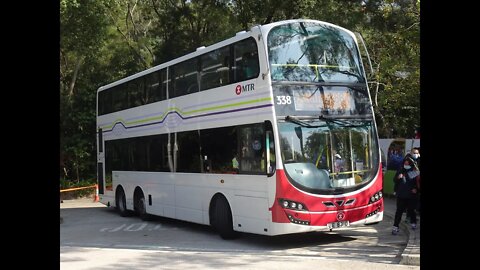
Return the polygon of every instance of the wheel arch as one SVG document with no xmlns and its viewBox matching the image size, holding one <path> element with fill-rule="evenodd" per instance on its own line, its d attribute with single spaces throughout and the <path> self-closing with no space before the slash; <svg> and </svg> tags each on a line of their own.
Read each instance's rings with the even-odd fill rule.
<svg viewBox="0 0 480 270">
<path fill-rule="evenodd" d="M 144 198 L 146 199 L 144 190 L 143 189 L 141 186 L 136 186 L 133 193 L 133 199 L 134 209 L 136 212 L 137 208 L 137 203 L 139 198 L 143 195 Z"/>
<path fill-rule="evenodd" d="M 117 199 L 119 195 L 119 191 L 121 190 L 125 196 L 126 198 L 125 188 L 122 186 L 124 185 L 118 184 L 115 189 L 114 199 L 115 205 L 115 207 L 118 207 L 117 203 Z"/>
<path fill-rule="evenodd" d="M 208 214 L 209 212 L 209 224 L 213 226 L 212 221 L 214 217 L 214 213 L 215 205 L 219 199 L 223 197 L 225 199 L 229 206 L 232 213 L 232 221 L 234 217 L 233 209 L 231 203 L 231 202 L 226 194 L 222 192 L 216 192 L 212 197 L 210 200 L 209 209 Z"/>
</svg>

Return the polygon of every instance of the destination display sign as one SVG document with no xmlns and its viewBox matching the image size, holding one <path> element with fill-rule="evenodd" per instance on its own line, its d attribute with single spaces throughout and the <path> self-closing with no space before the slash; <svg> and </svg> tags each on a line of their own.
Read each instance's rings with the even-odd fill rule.
<svg viewBox="0 0 480 270">
<path fill-rule="evenodd" d="M 344 86 L 326 86 L 304 85 L 275 85 L 273 88 L 275 109 L 277 116 L 285 116 L 289 115 L 306 116 L 311 115 L 316 116 L 328 114 L 329 115 L 354 115 L 371 114 L 371 106 L 369 106 L 369 97 L 367 91 L 357 90 Z"/>
</svg>

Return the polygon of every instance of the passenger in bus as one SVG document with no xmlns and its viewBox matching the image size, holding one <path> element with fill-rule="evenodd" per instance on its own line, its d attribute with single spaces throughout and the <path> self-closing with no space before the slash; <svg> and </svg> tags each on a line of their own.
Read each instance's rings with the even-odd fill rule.
<svg viewBox="0 0 480 270">
<path fill-rule="evenodd" d="M 269 148 L 270 148 L 269 155 L 269 160 L 270 162 L 266 168 L 265 167 L 265 159 L 266 151 L 264 151 L 262 152 L 261 169 L 264 173 L 267 168 L 267 173 L 273 173 L 275 170 L 275 161 L 276 161 L 274 149 L 274 144 L 272 143 L 270 143 Z"/>
<path fill-rule="evenodd" d="M 340 172 L 344 171 L 344 161 L 342 159 L 341 155 L 337 153 L 336 155 L 335 153 L 335 172 Z"/>
<path fill-rule="evenodd" d="M 416 228 L 416 216 L 415 209 L 417 200 L 418 186 L 417 186 L 420 176 L 420 172 L 416 168 L 414 162 L 410 157 L 406 157 L 403 162 L 403 166 L 398 170 L 393 179 L 394 183 L 394 196 L 395 194 L 397 199 L 396 204 L 396 210 L 393 227 L 392 234 L 396 235 L 399 231 L 399 224 L 401 220 L 403 214 L 406 208 L 410 221 L 411 227 L 414 231 Z"/>
<path fill-rule="evenodd" d="M 238 174 L 239 172 L 239 163 L 237 158 L 237 154 L 235 154 L 232 160 L 232 167 L 234 172 Z"/>
<path fill-rule="evenodd" d="M 243 54 L 242 59 L 242 64 L 241 62 L 243 73 L 243 78 L 244 80 L 253 78 L 257 73 L 258 75 L 258 63 L 257 54 L 254 52 L 247 52 Z"/>
</svg>

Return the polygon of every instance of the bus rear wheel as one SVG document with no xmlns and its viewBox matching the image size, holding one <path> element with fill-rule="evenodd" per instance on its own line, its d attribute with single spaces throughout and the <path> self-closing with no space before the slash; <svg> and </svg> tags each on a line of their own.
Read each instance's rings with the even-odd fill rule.
<svg viewBox="0 0 480 270">
<path fill-rule="evenodd" d="M 150 221 L 151 219 L 151 215 L 147 213 L 146 208 L 146 203 L 145 198 L 142 192 L 138 197 L 136 201 L 136 208 L 135 206 L 138 216 L 139 214 L 140 219 L 144 221 Z"/>
<path fill-rule="evenodd" d="M 225 240 L 232 239 L 238 237 L 238 232 L 234 231 L 233 228 L 232 213 L 229 205 L 227 200 L 223 196 L 219 196 L 215 202 L 214 209 L 214 213 L 213 217 L 214 217 L 212 224 L 217 231 L 220 235 L 222 239 L 227 239 Z"/>
<path fill-rule="evenodd" d="M 123 188 L 122 189 L 121 187 L 117 189 L 116 196 L 116 208 L 120 216 L 125 217 L 130 216 L 130 212 L 127 209 L 126 205 L 126 201 L 125 194 Z"/>
</svg>

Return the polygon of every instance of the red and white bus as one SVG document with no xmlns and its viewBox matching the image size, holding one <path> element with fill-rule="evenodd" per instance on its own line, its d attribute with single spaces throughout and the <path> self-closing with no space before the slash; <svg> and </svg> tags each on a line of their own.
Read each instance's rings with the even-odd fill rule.
<svg viewBox="0 0 480 270">
<path fill-rule="evenodd" d="M 329 23 L 313 20 L 288 20 L 254 27 L 225 40 L 99 88 L 97 99 L 98 178 L 100 202 L 116 207 L 122 216 L 135 213 L 144 219 L 154 215 L 214 226 L 223 238 L 232 238 L 239 232 L 272 235 L 328 230 L 343 227 L 377 223 L 383 219 L 382 177 L 377 130 L 357 37 L 347 29 Z"/>
</svg>

